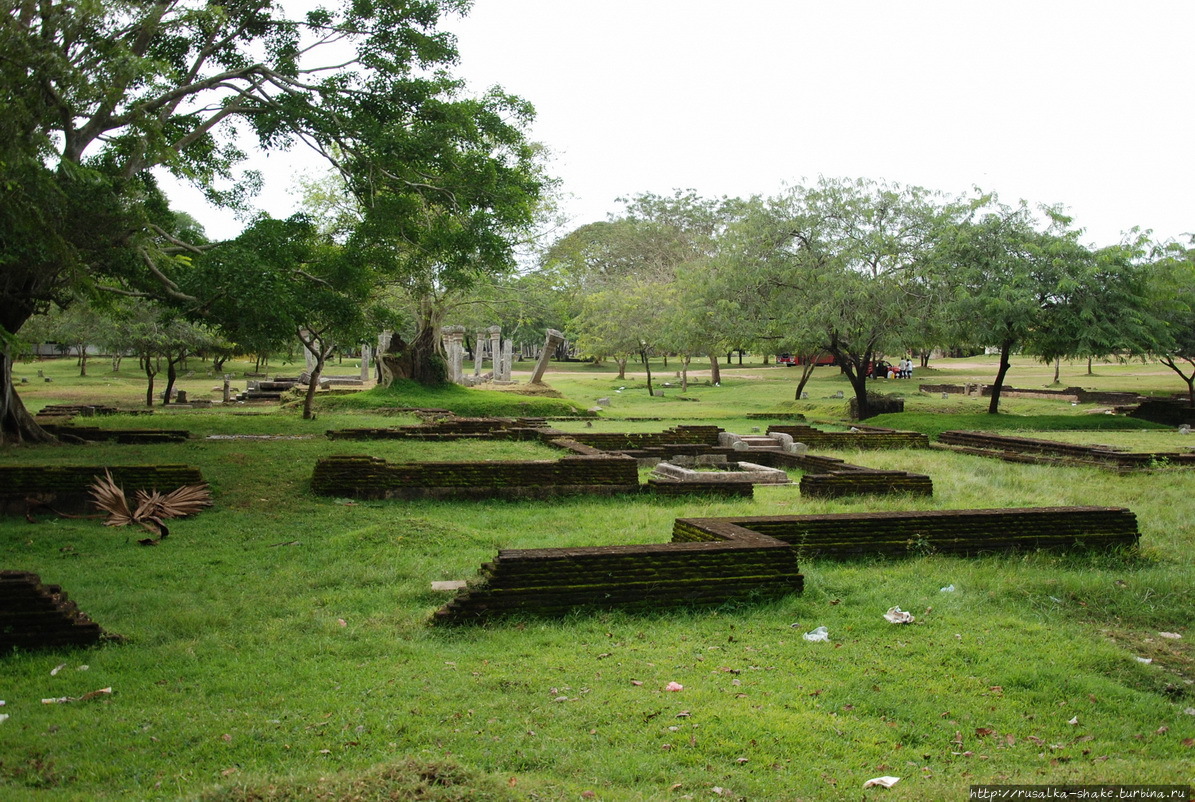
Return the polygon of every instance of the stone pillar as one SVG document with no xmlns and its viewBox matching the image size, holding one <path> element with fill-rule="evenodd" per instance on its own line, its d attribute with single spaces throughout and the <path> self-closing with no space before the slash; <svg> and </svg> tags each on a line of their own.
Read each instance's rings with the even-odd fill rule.
<svg viewBox="0 0 1195 802">
<path fill-rule="evenodd" d="M 513 360 L 513 342 L 508 339 L 503 342 L 502 357 L 502 381 L 511 382 L 511 376 Z"/>
<path fill-rule="evenodd" d="M 492 369 L 493 379 L 498 380 L 499 376 L 501 357 L 501 327 L 496 325 L 488 328 L 486 331 L 489 336 L 489 352 L 492 365 Z"/>
<path fill-rule="evenodd" d="M 306 371 L 309 375 L 314 371 L 317 361 L 314 354 L 301 342 L 301 347 L 304 354 Z M 311 337 L 310 332 L 304 331 L 304 335 L 309 338 Z"/>
<path fill-rule="evenodd" d="M 362 382 L 368 381 L 370 377 L 370 346 L 362 343 L 361 353 L 360 378 Z"/>
<path fill-rule="evenodd" d="M 231 374 L 225 373 L 223 375 L 222 398 L 222 402 L 226 404 L 230 402 L 231 396 L 231 387 L 230 389 Z"/>
<path fill-rule="evenodd" d="M 559 331 L 552 329 L 547 329 L 545 343 L 532 377 L 530 382 L 537 384 L 542 382 L 542 377 L 547 368 L 550 359 L 557 346 L 564 341 L 564 335 Z"/>
<path fill-rule="evenodd" d="M 444 326 L 442 332 L 448 363 L 450 381 L 454 383 L 461 384 L 463 380 L 463 354 L 464 326 Z"/>
<path fill-rule="evenodd" d="M 486 333 L 483 331 L 476 332 L 474 351 L 474 378 L 479 379 L 481 375 L 484 361 Z"/>
</svg>

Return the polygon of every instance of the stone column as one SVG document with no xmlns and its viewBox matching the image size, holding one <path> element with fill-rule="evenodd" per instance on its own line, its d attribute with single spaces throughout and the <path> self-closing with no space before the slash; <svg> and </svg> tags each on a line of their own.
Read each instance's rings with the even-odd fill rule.
<svg viewBox="0 0 1195 802">
<path fill-rule="evenodd" d="M 306 372 L 310 374 L 314 371 L 317 361 L 314 354 L 306 346 L 301 343 L 301 347 L 305 357 Z M 310 338 L 310 332 L 304 331 L 305 335 Z"/>
<path fill-rule="evenodd" d="M 511 376 L 513 357 L 513 342 L 508 339 L 503 342 L 502 355 L 501 381 L 511 382 Z"/>
<path fill-rule="evenodd" d="M 367 344 L 362 344 L 361 349 L 360 379 L 363 383 L 369 380 L 370 376 L 370 346 Z"/>
<path fill-rule="evenodd" d="M 493 379 L 497 380 L 500 374 L 501 352 L 501 327 L 496 325 L 488 328 L 486 331 L 489 336 L 489 352 L 492 364 L 492 369 Z"/>
<path fill-rule="evenodd" d="M 560 343 L 564 342 L 564 335 L 559 331 L 552 329 L 547 329 L 545 343 L 532 377 L 530 382 L 537 384 L 542 382 L 542 377 L 547 368 L 552 354 Z"/>
<path fill-rule="evenodd" d="M 450 380 L 454 383 L 461 384 L 463 380 L 463 352 L 464 326 L 444 326 L 442 330 L 448 362 Z"/>
<path fill-rule="evenodd" d="M 486 335 L 484 331 L 476 332 L 474 351 L 474 378 L 479 379 L 481 375 L 483 366 L 485 349 L 485 343 Z"/>
</svg>

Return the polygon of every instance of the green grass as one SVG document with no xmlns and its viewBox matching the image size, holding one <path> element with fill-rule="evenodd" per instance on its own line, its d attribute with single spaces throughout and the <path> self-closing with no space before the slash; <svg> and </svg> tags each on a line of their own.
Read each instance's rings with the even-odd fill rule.
<svg viewBox="0 0 1195 802">
<path fill-rule="evenodd" d="M 522 395 L 516 393 L 482 389 L 473 389 L 451 384 L 435 387 L 425 387 L 411 381 L 400 380 L 387 387 L 380 386 L 358 393 L 328 396 L 320 401 L 320 408 L 332 410 L 359 410 L 366 411 L 390 407 L 440 408 L 449 409 L 462 416 L 481 417 L 504 417 L 519 416 L 536 417 L 577 416 L 585 411 L 577 405 L 559 398 Z"/>
<path fill-rule="evenodd" d="M 589 791 L 598 799 L 961 799 L 972 782 L 1191 783 L 1195 709 L 1195 472 L 1174 470 L 1122 476 L 1089 468 L 1020 465 L 930 450 L 833 452 L 853 464 L 926 472 L 934 478 L 934 497 L 804 499 L 795 487 L 758 488 L 754 501 L 578 497 L 530 502 L 350 502 L 310 494 L 310 471 L 320 455 L 365 453 L 391 460 L 554 458 L 560 453 L 534 443 L 330 441 L 324 429 L 407 424 L 413 419 L 339 406 L 309 422 L 275 406 L 237 412 L 182 411 L 88 421 L 103 426 L 187 428 L 198 436 L 181 444 L 57 446 L 0 450 L 3 463 L 75 464 L 181 462 L 199 466 L 214 487 L 215 508 L 171 526 L 171 535 L 154 549 L 135 545 L 140 533 L 67 518 L 0 518 L 0 568 L 35 571 L 64 589 L 95 621 L 130 641 L 82 651 L 24 652 L 1 657 L 0 796 L 7 800 L 577 799 Z M 483 627 L 440 630 L 426 623 L 446 597 L 430 590 L 431 580 L 469 578 L 500 549 L 667 541 L 674 518 L 1061 504 L 1125 505 L 1137 513 L 1143 540 L 1136 554 L 1019 554 L 967 559 L 928 554 L 902 560 L 805 563 L 806 592 L 780 601 L 646 615 L 579 613 L 561 621 L 521 619 Z M 749 432 L 746 412 L 792 406 L 793 372 L 748 365 L 686 402 L 627 391 L 617 395 L 607 416 L 699 408 L 727 430 Z M 1079 428 L 1120 417 L 1082 414 L 1067 403 L 1021 402 L 999 417 L 1130 447 L 1190 447 L 1173 431 L 1085 431 Z M 582 408 L 620 386 L 609 373 L 550 373 L 550 384 Z M 842 402 L 826 398 L 846 383 L 830 371 L 816 377 L 805 412 L 830 418 Z M 655 422 L 593 420 L 593 430 L 655 430 L 703 419 L 692 415 Z M 958 429 L 956 401 L 916 396 L 914 379 L 908 398 L 925 407 L 905 416 L 928 418 L 936 404 Z M 55 706 L 39 701 L 107 687 L 112 696 Z M 202 439 L 199 435 L 239 433 L 312 436 L 270 440 Z M 881 615 L 894 604 L 915 614 L 913 626 L 891 626 Z M 886 773 L 903 778 L 892 790 L 863 791 L 863 781 Z M 61 397 L 87 393 L 64 375 L 48 386 Z M 806 643 L 800 635 L 824 624 L 831 643 Z"/>
</svg>

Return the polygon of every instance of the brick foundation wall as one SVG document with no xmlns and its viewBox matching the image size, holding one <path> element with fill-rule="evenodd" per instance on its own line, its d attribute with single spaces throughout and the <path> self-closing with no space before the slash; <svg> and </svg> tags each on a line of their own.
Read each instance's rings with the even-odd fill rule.
<svg viewBox="0 0 1195 802">
<path fill-rule="evenodd" d="M 778 540 L 744 531 L 703 542 L 561 549 L 500 550 L 495 560 L 482 566 L 480 583 L 467 589 L 433 615 L 433 623 L 444 624 L 479 622 L 511 614 L 560 616 L 580 608 L 644 610 L 712 605 L 762 598 L 777 598 L 802 591 L 803 583 L 793 548 Z"/>
<path fill-rule="evenodd" d="M 1046 455 L 1080 462 L 1104 464 L 1126 468 L 1150 468 L 1163 461 L 1173 465 L 1195 465 L 1195 453 L 1140 453 L 1114 451 L 1103 447 L 969 431 L 945 431 L 939 437 L 939 443 L 961 449 L 973 454 L 984 456 L 994 456 L 1015 461 L 1031 461 L 1016 458 L 1025 455 Z"/>
<path fill-rule="evenodd" d="M 891 430 L 867 430 L 856 432 L 828 432 L 804 425 L 773 425 L 768 427 L 767 434 L 782 433 L 791 435 L 796 442 L 801 442 L 813 449 L 882 449 L 905 448 L 929 448 L 928 436 L 923 433 Z"/>
<path fill-rule="evenodd" d="M 729 529 L 739 528 L 776 538 L 793 545 L 802 558 L 846 558 L 877 555 L 894 556 L 931 552 L 970 555 L 1005 551 L 1081 547 L 1097 549 L 1134 546 L 1139 538 L 1135 514 L 1126 509 L 1106 507 L 1057 507 L 1037 508 L 890 512 L 734 518 L 676 519 L 672 538 L 677 542 L 707 541 L 722 536 Z"/>
<path fill-rule="evenodd" d="M 37 574 L 15 571 L 0 571 L 0 652 L 6 652 L 14 648 L 31 649 L 89 646 L 114 637 L 105 632 L 78 609 L 59 586 L 42 584 Z"/>
<path fill-rule="evenodd" d="M 0 513 L 22 515 L 30 508 L 30 499 L 37 504 L 47 505 L 58 511 L 77 514 L 92 512 L 89 487 L 109 469 L 115 482 L 130 496 L 137 490 L 170 492 L 184 485 L 201 485 L 206 484 L 199 469 L 183 465 L 143 465 L 139 466 L 0 466 Z"/>
<path fill-rule="evenodd" d="M 634 460 L 626 457 L 601 455 L 597 456 L 567 456 L 559 460 L 466 462 L 389 463 L 384 460 L 365 456 L 337 456 L 318 460 L 312 477 L 312 488 L 317 494 L 361 498 L 417 498 L 544 497 L 572 493 L 602 493 L 637 492 L 639 487 L 637 467 Z"/>
</svg>

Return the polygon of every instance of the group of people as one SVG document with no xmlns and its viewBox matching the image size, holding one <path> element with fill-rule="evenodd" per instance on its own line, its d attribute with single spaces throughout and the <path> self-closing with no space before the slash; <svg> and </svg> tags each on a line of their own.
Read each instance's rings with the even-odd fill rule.
<svg viewBox="0 0 1195 802">
<path fill-rule="evenodd" d="M 911 378 L 913 373 L 913 364 L 911 359 L 907 358 L 901 358 L 896 365 L 881 361 L 876 362 L 872 367 L 870 374 L 870 378 L 905 379 Z"/>
</svg>

